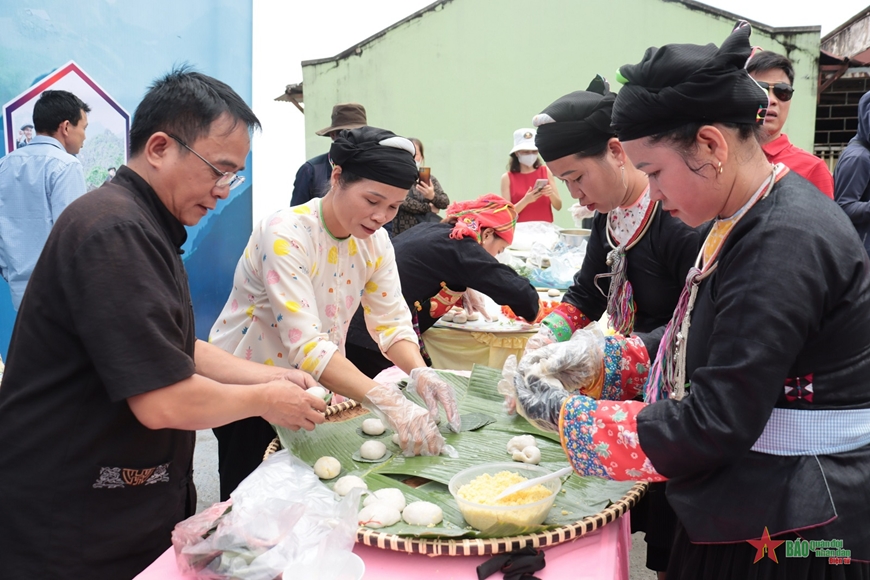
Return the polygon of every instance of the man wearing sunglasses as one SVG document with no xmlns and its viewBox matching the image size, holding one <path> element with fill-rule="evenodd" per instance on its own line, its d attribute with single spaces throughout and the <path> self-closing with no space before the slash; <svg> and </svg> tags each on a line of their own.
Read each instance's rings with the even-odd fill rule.
<svg viewBox="0 0 870 580">
<path fill-rule="evenodd" d="M 808 152 L 793 145 L 782 131 L 788 117 L 791 101 L 794 91 L 793 87 L 795 74 L 792 62 L 785 56 L 770 51 L 759 51 L 753 55 L 746 67 L 750 75 L 764 89 L 768 92 L 769 104 L 764 123 L 766 138 L 761 145 L 770 163 L 782 163 L 812 183 L 823 193 L 832 199 L 834 186 L 832 176 L 827 166 L 822 160 Z"/>
<path fill-rule="evenodd" d="M 191 472 L 196 431 L 256 416 L 291 429 L 312 429 L 324 420 L 325 402 L 303 390 L 317 383 L 304 372 L 252 363 L 195 338 L 192 302 L 180 249 L 187 236 L 185 227 L 196 224 L 239 183 L 250 148 L 250 134 L 260 123 L 238 94 L 217 79 L 181 68 L 154 82 L 135 112 L 130 133 L 130 159 L 108 183 L 74 201 L 63 211 L 51 232 L 25 291 L 11 340 L 0 399 L 0 578 L 71 578 L 130 579 L 168 548 L 173 525 L 194 513 L 197 501 Z"/>
</svg>

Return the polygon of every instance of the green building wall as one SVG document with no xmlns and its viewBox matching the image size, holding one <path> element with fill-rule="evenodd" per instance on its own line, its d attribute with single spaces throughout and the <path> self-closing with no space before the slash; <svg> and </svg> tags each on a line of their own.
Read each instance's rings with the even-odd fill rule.
<svg viewBox="0 0 870 580">
<path fill-rule="evenodd" d="M 505 172 L 514 129 L 531 126 L 531 118 L 556 98 L 585 87 L 598 72 L 610 80 L 612 90 L 619 91 L 614 72 L 620 65 L 639 61 L 647 47 L 671 43 L 719 44 L 729 35 L 737 16 L 687 0 L 446 0 L 434 4 L 334 57 L 303 62 L 306 138 L 306 151 L 309 158 L 329 150 L 329 138 L 316 136 L 314 132 L 329 125 L 332 105 L 344 102 L 360 102 L 366 107 L 369 124 L 421 139 L 425 147 L 426 161 L 452 200 L 472 198 L 488 192 L 499 193 L 500 176 Z M 818 26 L 780 29 L 754 24 L 753 44 L 787 55 L 796 63 L 795 93 L 785 130 L 794 144 L 811 151 L 814 133 L 820 30 Z M 565 227 L 573 224 L 567 209 L 573 202 L 565 186 L 559 185 L 563 206 L 555 221 Z"/>
</svg>

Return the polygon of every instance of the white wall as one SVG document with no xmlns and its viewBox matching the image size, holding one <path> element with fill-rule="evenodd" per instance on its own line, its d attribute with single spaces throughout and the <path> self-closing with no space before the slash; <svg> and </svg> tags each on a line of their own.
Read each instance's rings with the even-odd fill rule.
<svg viewBox="0 0 870 580">
<path fill-rule="evenodd" d="M 254 136 L 253 219 L 255 223 L 273 211 L 289 205 L 295 173 L 306 158 L 304 143 L 304 115 L 291 103 L 273 101 L 284 92 L 286 84 L 302 82 L 301 61 L 332 56 L 430 4 L 433 0 L 369 0 L 365 1 L 329 0 L 316 2 L 308 0 L 253 0 L 254 27 L 253 36 L 253 109 L 263 125 L 263 132 Z"/>
</svg>

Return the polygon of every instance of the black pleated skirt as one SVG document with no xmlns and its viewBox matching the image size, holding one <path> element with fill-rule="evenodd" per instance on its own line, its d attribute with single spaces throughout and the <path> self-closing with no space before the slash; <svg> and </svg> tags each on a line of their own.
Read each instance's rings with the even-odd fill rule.
<svg viewBox="0 0 870 580">
<path fill-rule="evenodd" d="M 827 558 L 816 557 L 812 553 L 806 558 L 786 557 L 785 544 L 775 547 L 776 563 L 766 555 L 756 563 L 757 549 L 747 542 L 734 544 L 692 544 L 682 526 L 678 521 L 667 574 L 667 580 L 870 580 L 870 563 L 830 564 Z M 784 536 L 778 536 L 775 540 L 793 540 L 799 538 L 795 533 Z"/>
</svg>

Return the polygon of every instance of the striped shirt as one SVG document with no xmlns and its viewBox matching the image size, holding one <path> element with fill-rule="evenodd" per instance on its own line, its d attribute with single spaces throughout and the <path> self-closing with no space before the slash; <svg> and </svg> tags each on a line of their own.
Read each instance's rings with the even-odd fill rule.
<svg viewBox="0 0 870 580">
<path fill-rule="evenodd" d="M 82 165 L 76 157 L 68 153 L 57 139 L 43 135 L 37 135 L 28 146 L 13 151 L 0 160 L 0 274 L 9 284 L 14 307 L 17 311 L 28 281 L 53 225 L 66 206 L 86 192 L 86 187 Z"/>
</svg>

